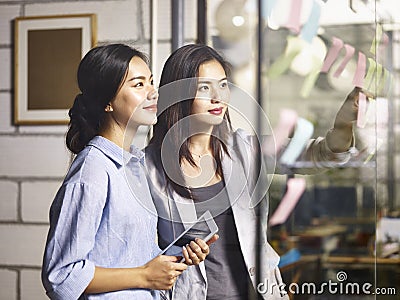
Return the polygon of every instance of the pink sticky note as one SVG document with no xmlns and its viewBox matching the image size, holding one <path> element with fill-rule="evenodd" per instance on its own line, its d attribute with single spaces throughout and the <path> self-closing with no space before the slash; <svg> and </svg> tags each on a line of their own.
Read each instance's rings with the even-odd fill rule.
<svg viewBox="0 0 400 300">
<path fill-rule="evenodd" d="M 388 35 L 384 32 L 383 33 L 382 43 L 381 43 L 379 48 L 382 53 L 383 51 L 389 43 L 389 39 Z"/>
<path fill-rule="evenodd" d="M 321 67 L 321 72 L 323 73 L 327 73 L 336 59 L 340 51 L 344 44 L 342 40 L 338 38 L 334 37 L 332 39 L 332 44 L 327 54 L 322 68 Z"/>
<path fill-rule="evenodd" d="M 357 123 L 357 127 L 362 128 L 364 128 L 367 120 L 367 100 L 366 95 L 360 92 L 359 94 L 358 107 Z"/>
<path fill-rule="evenodd" d="M 353 84 L 357 87 L 362 87 L 365 75 L 366 69 L 366 57 L 363 53 L 359 51 L 358 54 L 358 60 L 357 67 L 353 80 Z"/>
<path fill-rule="evenodd" d="M 290 13 L 286 24 L 285 27 L 291 30 L 296 33 L 300 33 L 300 20 L 302 5 L 302 0 L 292 0 L 291 8 L 290 9 Z"/>
<path fill-rule="evenodd" d="M 306 186 L 306 182 L 304 178 L 290 178 L 287 183 L 287 190 L 278 207 L 272 216 L 269 221 L 269 225 L 273 226 L 274 225 L 281 224 L 285 222 L 297 203 L 301 196 L 305 190 Z"/>
<path fill-rule="evenodd" d="M 335 76 L 336 78 L 340 76 L 347 64 L 354 54 L 355 50 L 351 45 L 345 44 L 344 46 L 346 50 L 345 56 L 343 60 L 334 74 L 334 78 Z"/>
<path fill-rule="evenodd" d="M 280 117 L 279 121 L 277 125 L 273 130 L 273 134 L 275 139 L 275 143 L 273 143 L 271 139 L 266 139 L 263 144 L 262 148 L 264 155 L 276 155 L 280 150 L 284 144 L 289 135 L 294 128 L 297 122 L 297 115 L 296 111 L 288 109 L 283 109 L 280 113 Z"/>
</svg>

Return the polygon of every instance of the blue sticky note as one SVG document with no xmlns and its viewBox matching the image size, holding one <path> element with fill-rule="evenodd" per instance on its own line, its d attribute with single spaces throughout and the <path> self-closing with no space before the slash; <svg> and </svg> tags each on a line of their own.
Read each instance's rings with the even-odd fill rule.
<svg viewBox="0 0 400 300">
<path fill-rule="evenodd" d="M 312 43 L 313 38 L 316 36 L 318 29 L 319 25 L 319 21 L 321 13 L 321 8 L 319 4 L 314 0 L 313 3 L 312 10 L 309 18 L 306 23 L 303 27 L 300 34 L 300 37 L 309 43 Z"/>
<path fill-rule="evenodd" d="M 299 118 L 296 127 L 294 134 L 289 144 L 282 155 L 280 161 L 282 164 L 291 165 L 295 162 L 300 155 L 307 144 L 313 133 L 314 127 L 312 123 L 302 118 Z"/>
</svg>

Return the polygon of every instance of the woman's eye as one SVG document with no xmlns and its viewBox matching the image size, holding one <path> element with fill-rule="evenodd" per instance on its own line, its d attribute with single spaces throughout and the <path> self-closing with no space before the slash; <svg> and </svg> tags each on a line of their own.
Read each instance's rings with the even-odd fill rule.
<svg viewBox="0 0 400 300">
<path fill-rule="evenodd" d="M 221 88 L 225 88 L 229 85 L 228 84 L 227 82 L 223 82 L 220 84 Z"/>
<path fill-rule="evenodd" d="M 200 86 L 198 89 L 199 91 L 204 92 L 209 90 L 208 86 Z"/>
<path fill-rule="evenodd" d="M 142 87 L 145 85 L 141 82 L 137 83 L 133 86 L 136 87 Z"/>
</svg>

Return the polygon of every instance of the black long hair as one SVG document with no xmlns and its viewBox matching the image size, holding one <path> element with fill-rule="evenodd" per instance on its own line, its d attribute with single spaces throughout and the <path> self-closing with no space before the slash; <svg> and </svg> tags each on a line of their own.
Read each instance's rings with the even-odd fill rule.
<svg viewBox="0 0 400 300">
<path fill-rule="evenodd" d="M 202 64 L 212 61 L 217 61 L 223 68 L 228 77 L 230 74 L 230 64 L 215 50 L 207 45 L 197 44 L 188 44 L 174 51 L 167 60 L 163 68 L 160 81 L 159 97 L 158 104 L 159 114 L 157 123 L 153 126 L 153 135 L 148 145 L 154 148 L 158 159 L 161 159 L 161 148 L 163 143 L 167 143 L 172 151 L 171 155 L 179 155 L 179 164 L 185 159 L 191 164 L 195 166 L 196 164 L 189 150 L 189 139 L 182 140 L 182 137 L 190 137 L 189 126 L 179 125 L 180 121 L 191 114 L 193 100 L 196 96 L 197 78 L 199 74 L 199 69 Z M 224 116 L 224 120 L 221 124 L 214 126 L 210 141 L 210 146 L 212 154 L 216 162 L 216 172 L 223 179 L 221 159 L 223 151 L 228 155 L 226 143 L 229 133 L 232 128 L 228 110 L 227 110 Z M 163 167 L 168 181 L 178 193 L 188 196 L 188 190 L 176 182 L 168 175 L 172 173 L 183 181 L 180 166 L 172 164 L 171 169 L 166 172 L 164 165 Z"/>
<path fill-rule="evenodd" d="M 100 129 L 104 122 L 106 114 L 105 109 L 108 104 L 114 99 L 127 75 L 130 61 L 134 56 L 138 56 L 147 63 L 148 60 L 145 54 L 127 45 L 121 44 L 110 44 L 92 48 L 84 57 L 79 64 L 77 75 L 78 85 L 81 93 L 76 96 L 73 106 L 69 111 L 70 122 L 68 131 L 66 137 L 66 143 L 69 150 L 75 154 L 79 153 L 92 138 L 98 134 Z"/>
</svg>

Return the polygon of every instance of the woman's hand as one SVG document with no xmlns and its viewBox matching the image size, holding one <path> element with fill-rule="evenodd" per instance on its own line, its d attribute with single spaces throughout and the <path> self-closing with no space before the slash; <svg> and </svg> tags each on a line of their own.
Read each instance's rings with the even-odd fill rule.
<svg viewBox="0 0 400 300">
<path fill-rule="evenodd" d="M 172 288 L 177 278 L 183 271 L 187 269 L 187 265 L 183 263 L 179 263 L 179 257 L 173 256 L 160 255 L 153 259 L 142 267 L 144 276 L 144 287 L 149 289 L 160 290 L 168 290 Z"/>
<path fill-rule="evenodd" d="M 197 265 L 204 261 L 206 257 L 209 253 L 209 245 L 210 245 L 216 241 L 219 237 L 216 233 L 207 243 L 203 240 L 198 238 L 195 239 L 195 241 L 191 241 L 190 244 L 186 245 L 182 250 L 186 265 Z"/>
<path fill-rule="evenodd" d="M 359 95 L 360 92 L 364 93 L 368 97 L 372 97 L 372 95 L 366 92 L 359 87 L 355 87 L 347 96 L 344 102 L 339 110 L 336 115 L 334 126 L 327 134 L 327 143 L 329 148 L 334 152 L 344 152 L 348 150 L 351 146 L 352 141 L 353 137 L 353 122 L 357 120 Z"/>
</svg>

